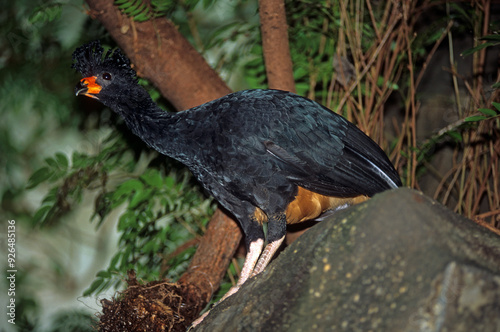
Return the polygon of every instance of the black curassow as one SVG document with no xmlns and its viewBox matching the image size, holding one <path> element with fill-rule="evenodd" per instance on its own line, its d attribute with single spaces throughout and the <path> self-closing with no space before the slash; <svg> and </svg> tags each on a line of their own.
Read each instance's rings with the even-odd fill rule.
<svg viewBox="0 0 500 332">
<path fill-rule="evenodd" d="M 127 58 L 118 50 L 111 50 L 105 53 L 99 42 L 95 41 L 78 48 L 73 55 L 73 65 L 84 77 L 76 87 L 76 95 L 83 95 L 97 99 L 123 117 L 130 130 L 152 148 L 185 164 L 209 193 L 238 220 L 245 235 L 248 251 L 238 284 L 227 295 L 234 293 L 246 280 L 264 269 L 284 239 L 287 225 L 319 217 L 324 211 L 334 211 L 365 200 L 376 193 L 401 186 L 401 181 L 395 169 L 381 148 L 354 125 L 316 102 L 292 93 L 276 90 L 250 90 L 235 92 L 221 98 L 178 113 L 165 112 L 156 105 L 145 90 L 137 82 L 136 75 Z M 262 225 L 265 221 L 268 225 L 267 244 L 264 249 L 264 234 Z"/>
</svg>

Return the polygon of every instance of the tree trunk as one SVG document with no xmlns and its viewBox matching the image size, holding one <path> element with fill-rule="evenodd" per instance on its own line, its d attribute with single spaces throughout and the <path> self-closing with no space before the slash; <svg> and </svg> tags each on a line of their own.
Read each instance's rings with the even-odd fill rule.
<svg viewBox="0 0 500 332">
<path fill-rule="evenodd" d="M 285 7 L 284 0 L 259 0 L 259 11 L 261 27 L 263 54 L 265 62 L 267 77 L 270 88 L 296 92 L 295 87 L 291 57 L 289 47 Z"/>
</svg>

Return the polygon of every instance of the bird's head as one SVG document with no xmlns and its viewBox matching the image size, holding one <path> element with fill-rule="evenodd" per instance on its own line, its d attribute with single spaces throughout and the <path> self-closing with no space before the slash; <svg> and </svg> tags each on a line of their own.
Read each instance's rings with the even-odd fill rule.
<svg viewBox="0 0 500 332">
<path fill-rule="evenodd" d="M 75 88 L 75 95 L 83 95 L 100 100 L 103 104 L 108 104 L 114 99 L 123 94 L 124 88 L 128 85 L 137 83 L 136 73 L 130 66 L 129 60 L 123 55 L 119 49 L 109 50 L 105 53 L 99 41 L 93 41 L 76 49 L 72 55 L 73 61 L 72 67 L 81 73 L 83 77 Z"/>
</svg>

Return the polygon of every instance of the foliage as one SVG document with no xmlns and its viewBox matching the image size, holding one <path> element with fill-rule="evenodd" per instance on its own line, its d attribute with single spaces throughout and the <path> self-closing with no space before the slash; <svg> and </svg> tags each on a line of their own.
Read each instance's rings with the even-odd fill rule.
<svg viewBox="0 0 500 332">
<path fill-rule="evenodd" d="M 78 77 L 70 68 L 72 51 L 83 42 L 81 34 L 85 31 L 85 40 L 101 38 L 103 31 L 82 12 L 82 2 L 68 3 L 29 1 L 23 2 L 12 2 L 2 10 L 0 30 L 5 37 L 0 59 L 0 90 L 2 122 L 0 129 L 1 176 L 0 187 L 2 215 L 16 220 L 23 233 L 18 235 L 34 255 L 45 248 L 36 247 L 44 241 L 25 239 L 34 229 L 37 237 L 52 236 L 53 252 L 64 249 L 55 235 L 58 229 L 72 226 L 74 211 L 86 202 L 86 198 L 96 194 L 94 224 L 96 228 L 113 221 L 109 214 L 120 209 L 126 210 L 118 225 L 123 232 L 119 249 L 108 268 L 98 273 L 97 281 L 90 285 L 88 295 L 118 284 L 128 268 L 136 268 L 140 276 L 148 280 L 161 277 L 176 279 L 182 272 L 194 251 L 193 246 L 171 255 L 178 246 L 201 234 L 213 207 L 212 201 L 203 194 L 183 167 L 152 154 L 120 124 L 113 132 L 107 125 L 113 115 L 102 108 L 97 114 L 90 109 L 97 104 L 88 104 L 85 111 L 78 111 L 77 100 L 72 92 Z M 16 325 L 26 331 L 34 330 L 45 312 L 43 296 L 26 291 L 40 292 L 34 288 L 39 284 L 41 291 L 46 287 L 41 280 L 32 280 L 35 274 L 22 278 L 19 272 L 16 282 L 18 289 L 26 292 L 16 292 L 17 314 Z M 63 330 L 72 322 L 70 330 L 88 330 L 89 321 L 63 310 L 53 320 L 53 331 Z M 59 278 L 69 280 L 73 273 L 53 257 L 46 257 L 53 264 L 36 271 L 36 277 L 42 275 L 49 282 Z M 27 270 L 38 264 L 30 261 L 32 253 L 21 256 L 23 268 Z M 143 82 L 154 98 L 159 99 L 159 93 Z M 32 211 L 39 195 L 44 195 L 37 210 Z M 135 182 L 141 183 L 142 187 L 126 187 Z M 105 132 L 109 133 L 106 138 L 101 138 Z"/>
<path fill-rule="evenodd" d="M 130 268 L 137 270 L 138 277 L 148 280 L 155 280 L 165 277 L 176 279 L 185 268 L 187 263 L 194 252 L 190 249 L 166 261 L 165 258 L 179 246 L 193 237 L 200 235 L 213 209 L 211 201 L 207 199 L 193 183 L 189 172 L 175 163 L 170 162 L 161 157 L 152 158 L 156 153 L 140 152 L 144 158 L 137 160 L 130 153 L 130 147 L 121 133 L 112 133 L 102 144 L 100 151 L 93 156 L 74 151 L 70 162 L 64 154 L 56 153 L 54 157 L 46 158 L 45 165 L 33 173 L 28 182 L 28 188 L 33 188 L 44 182 L 55 183 L 43 200 L 41 206 L 33 217 L 34 226 L 53 226 L 76 205 L 81 202 L 84 191 L 98 192 L 95 202 L 94 218 L 98 227 L 104 222 L 110 213 L 125 204 L 126 208 L 120 217 L 117 226 L 120 236 L 118 250 L 106 270 L 99 272 L 95 281 L 83 295 L 97 294 L 101 291 L 120 284 L 122 278 Z M 173 260 L 177 264 L 171 269 L 165 269 Z M 142 169 L 136 174 L 138 165 Z M 152 161 L 144 163 L 144 159 Z"/>
<path fill-rule="evenodd" d="M 117 228 L 121 235 L 119 242 L 119 250 L 112 259 L 107 270 L 99 272 L 96 279 L 84 295 L 97 293 L 113 284 L 117 285 L 127 270 L 134 269 L 143 280 L 158 280 L 165 277 L 171 280 L 176 280 L 186 268 L 194 252 L 193 246 L 174 256 L 169 255 L 178 247 L 190 239 L 201 234 L 213 210 L 209 200 L 205 199 L 198 190 L 193 190 L 189 174 L 183 171 L 183 179 L 179 181 L 177 172 L 171 172 L 167 177 L 157 170 L 150 168 L 138 178 L 132 178 L 122 183 L 113 191 L 100 195 L 96 204 L 101 205 L 101 209 L 96 212 L 102 214 L 113 209 L 126 202 L 127 208 L 120 217 Z"/>
<path fill-rule="evenodd" d="M 0 147 L 1 158 L 0 163 L 0 168 L 6 172 L 4 177 L 0 178 L 0 196 L 7 192 L 9 196 L 17 196 L 22 190 L 23 183 L 20 178 L 19 171 L 28 169 L 39 161 L 37 151 L 40 142 L 40 138 L 51 134 L 51 128 L 56 127 L 75 126 L 82 119 L 78 115 L 70 116 L 68 110 L 71 104 L 71 95 L 62 94 L 59 87 L 64 86 L 65 82 L 65 75 L 60 75 L 59 68 L 62 58 L 69 56 L 71 51 L 61 46 L 59 41 L 64 35 L 55 33 L 47 37 L 41 37 L 50 29 L 41 22 L 31 23 L 29 19 L 30 12 L 16 2 L 3 10 L 2 21 L 0 25 L 0 33 L 6 37 L 0 60 L 0 74 L 2 81 L 0 88 L 2 99 L 0 110 L 3 120 L 0 126 L 0 136 L 2 140 Z M 12 124 L 21 124 L 22 131 Z M 42 63 L 45 70 L 38 70 Z M 47 114 L 45 109 L 50 109 L 51 113 Z"/>
<path fill-rule="evenodd" d="M 51 328 L 48 332 L 65 332 L 69 331 L 76 332 L 91 332 L 95 331 L 95 326 L 97 326 L 97 319 L 92 315 L 85 312 L 77 311 L 69 311 L 67 312 L 63 312 L 56 315 L 53 320 Z"/>
<path fill-rule="evenodd" d="M 488 35 L 478 39 L 485 42 L 467 50 L 461 53 L 464 57 L 465 56 L 471 55 L 485 48 L 490 47 L 496 46 L 500 45 L 500 36 L 498 35 Z"/>
<path fill-rule="evenodd" d="M 115 5 L 122 10 L 122 12 L 136 21 L 141 22 L 164 16 L 171 16 L 175 11 L 180 10 L 187 12 L 191 12 L 194 8 L 202 3 L 203 9 L 209 8 L 216 0 L 201 0 L 179 1 L 180 0 L 172 1 L 168 1 L 154 0 L 150 1 L 136 0 L 115 0 Z"/>
</svg>

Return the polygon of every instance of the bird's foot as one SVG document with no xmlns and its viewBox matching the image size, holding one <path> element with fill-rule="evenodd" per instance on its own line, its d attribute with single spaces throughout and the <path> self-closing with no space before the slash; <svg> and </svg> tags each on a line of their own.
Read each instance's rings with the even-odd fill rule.
<svg viewBox="0 0 500 332">
<path fill-rule="evenodd" d="M 237 284 L 230 289 L 214 306 L 216 306 L 230 296 L 236 293 L 245 282 L 250 278 L 262 272 L 268 264 L 274 254 L 280 246 L 284 239 L 284 236 L 283 236 L 277 240 L 270 243 L 265 247 L 262 253 L 262 249 L 264 241 L 261 239 L 256 240 L 250 244 L 248 253 Z M 211 311 L 208 311 L 202 315 L 191 324 L 191 328 L 200 324 L 209 313 Z"/>
<path fill-rule="evenodd" d="M 229 291 L 216 303 L 215 302 L 214 307 L 221 303 L 223 301 L 230 296 L 234 294 L 239 290 L 240 286 L 241 285 L 237 285 L 232 287 L 231 287 Z M 210 309 L 194 321 L 192 323 L 190 329 L 200 324 L 210 312 L 213 309 Z"/>
<path fill-rule="evenodd" d="M 206 312 L 194 321 L 192 322 L 190 327 L 188 331 L 200 324 L 209 313 L 211 311 L 208 311 Z"/>
</svg>

